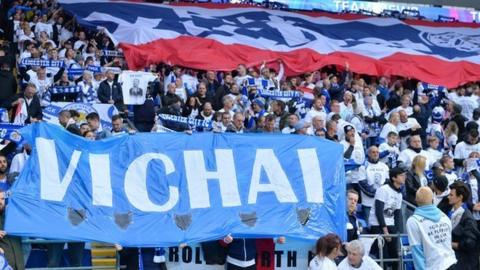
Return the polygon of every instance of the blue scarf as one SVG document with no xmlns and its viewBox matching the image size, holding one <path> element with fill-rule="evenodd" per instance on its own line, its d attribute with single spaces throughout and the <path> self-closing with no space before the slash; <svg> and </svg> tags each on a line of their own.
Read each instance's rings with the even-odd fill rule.
<svg viewBox="0 0 480 270">
<path fill-rule="evenodd" d="M 97 96 L 96 92 L 93 88 L 93 86 L 88 86 L 88 89 L 86 95 L 85 93 L 86 102 L 89 103 L 94 103 L 97 98 Z M 83 95 L 83 92 L 82 93 Z"/>
<path fill-rule="evenodd" d="M 204 120 L 197 119 L 174 115 L 164 114 L 158 114 L 159 118 L 163 121 L 179 123 L 187 124 L 191 127 L 200 128 L 207 128 L 211 129 L 212 127 L 212 121 Z"/>
<path fill-rule="evenodd" d="M 71 68 L 67 69 L 67 70 L 69 76 L 73 76 L 82 75 L 85 70 L 89 71 L 93 73 L 101 73 L 102 71 L 102 67 L 100 66 L 89 65 L 87 68 Z"/>
<path fill-rule="evenodd" d="M 21 66 L 32 66 L 51 67 L 60 67 L 58 68 L 64 67 L 65 64 L 63 60 L 48 60 L 36 58 L 26 58 L 21 61 Z"/>
<path fill-rule="evenodd" d="M 80 103 L 82 102 L 82 87 L 80 86 L 52 86 L 44 93 L 43 100 L 46 102 L 50 103 L 51 101 L 51 95 L 60 94 L 74 93 L 78 93 L 75 102 Z"/>
<path fill-rule="evenodd" d="M 289 91 L 271 90 L 259 90 L 259 95 L 266 98 L 278 99 L 279 98 L 290 98 L 288 99 L 299 98 L 301 93 L 302 92 L 296 91 Z"/>
<path fill-rule="evenodd" d="M 122 52 L 110 50 L 102 50 L 102 56 L 113 57 L 124 57 L 124 54 Z"/>
</svg>

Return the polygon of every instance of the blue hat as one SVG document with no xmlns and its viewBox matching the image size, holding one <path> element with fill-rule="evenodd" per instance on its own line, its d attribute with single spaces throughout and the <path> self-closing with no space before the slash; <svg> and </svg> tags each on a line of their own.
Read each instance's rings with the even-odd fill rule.
<svg viewBox="0 0 480 270">
<path fill-rule="evenodd" d="M 265 100 L 263 98 L 259 97 L 260 98 L 256 98 L 251 102 L 257 104 L 258 106 L 263 108 L 265 105 Z"/>
<path fill-rule="evenodd" d="M 432 112 L 432 121 L 435 122 L 440 123 L 443 119 L 443 108 L 439 107 L 435 107 Z"/>
<path fill-rule="evenodd" d="M 305 128 L 306 124 L 304 121 L 299 121 L 294 127 L 295 131 L 298 131 L 304 128 Z"/>
</svg>

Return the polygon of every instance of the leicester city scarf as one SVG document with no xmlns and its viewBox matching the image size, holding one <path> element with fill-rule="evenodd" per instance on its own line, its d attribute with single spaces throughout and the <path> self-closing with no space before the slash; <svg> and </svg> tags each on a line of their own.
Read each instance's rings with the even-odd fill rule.
<svg viewBox="0 0 480 270">
<path fill-rule="evenodd" d="M 163 121 L 178 123 L 186 124 L 190 126 L 190 127 L 201 128 L 212 128 L 212 121 L 198 119 L 174 115 L 164 114 L 158 114 L 159 118 Z"/>
<path fill-rule="evenodd" d="M 259 90 L 259 95 L 265 98 L 270 98 L 274 99 L 285 98 L 291 99 L 298 98 L 301 96 L 301 92 L 297 91 L 289 91 L 271 90 Z"/>
<path fill-rule="evenodd" d="M 63 60 L 49 60 L 37 58 L 26 58 L 21 60 L 21 66 L 32 66 L 51 67 L 57 67 L 59 68 L 64 67 L 65 64 Z"/>
</svg>

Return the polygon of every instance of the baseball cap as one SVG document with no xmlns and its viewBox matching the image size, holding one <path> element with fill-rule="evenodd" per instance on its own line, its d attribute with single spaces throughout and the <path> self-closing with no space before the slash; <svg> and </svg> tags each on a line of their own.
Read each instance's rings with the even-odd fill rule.
<svg viewBox="0 0 480 270">
<path fill-rule="evenodd" d="M 255 98 L 252 102 L 258 105 L 258 106 L 263 108 L 265 105 L 265 100 L 263 98 L 259 97 L 260 98 Z"/>
<path fill-rule="evenodd" d="M 355 128 L 351 125 L 347 125 L 345 126 L 344 127 L 344 131 L 345 133 L 349 132 L 349 131 L 354 129 Z"/>
<path fill-rule="evenodd" d="M 304 121 L 299 121 L 294 127 L 295 131 L 298 131 L 304 128 L 305 128 L 306 124 Z"/>
</svg>

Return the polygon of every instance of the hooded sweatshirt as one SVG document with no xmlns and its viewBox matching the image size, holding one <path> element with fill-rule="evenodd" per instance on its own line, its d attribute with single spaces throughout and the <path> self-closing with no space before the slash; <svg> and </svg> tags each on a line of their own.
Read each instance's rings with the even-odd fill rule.
<svg viewBox="0 0 480 270">
<path fill-rule="evenodd" d="M 450 219 L 437 208 L 433 205 L 420 206 L 415 210 L 414 215 L 409 218 L 407 222 L 407 231 L 415 267 L 416 270 L 429 270 L 446 269 L 455 264 L 456 262 L 455 254 L 451 246 L 451 235 L 452 227 Z"/>
</svg>

